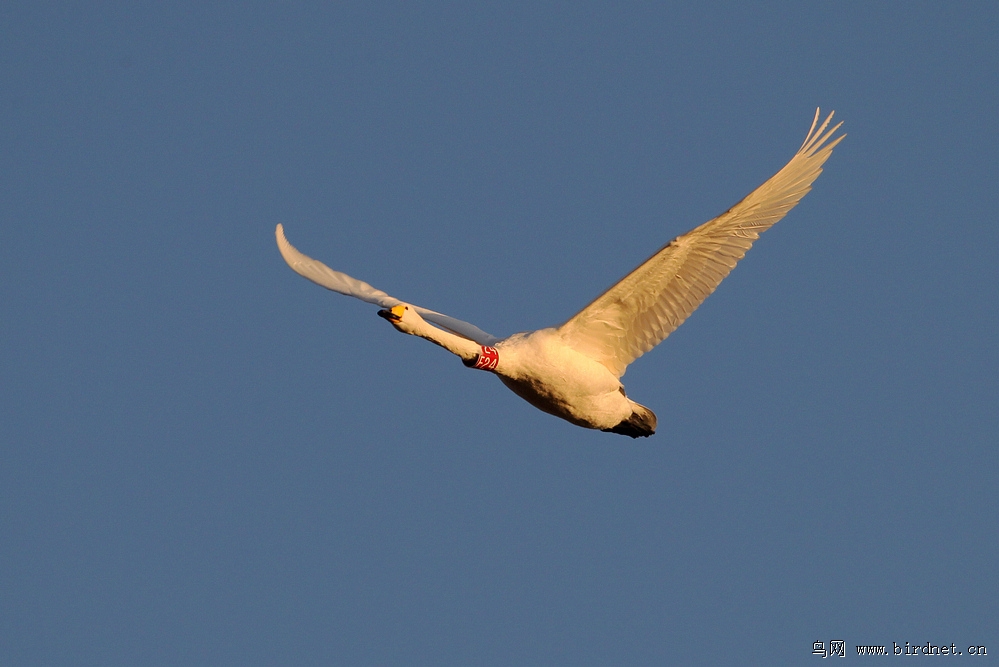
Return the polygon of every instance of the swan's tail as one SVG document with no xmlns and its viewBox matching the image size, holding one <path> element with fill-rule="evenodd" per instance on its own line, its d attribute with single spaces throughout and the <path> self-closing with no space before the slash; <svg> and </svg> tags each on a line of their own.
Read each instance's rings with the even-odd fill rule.
<svg viewBox="0 0 999 667">
<path fill-rule="evenodd" d="M 602 429 L 605 431 L 625 435 L 634 438 L 643 437 L 647 437 L 655 433 L 657 423 L 657 419 L 654 413 L 649 409 L 639 404 L 632 402 L 633 412 L 628 418 L 622 421 L 614 427 L 609 429 Z"/>
</svg>

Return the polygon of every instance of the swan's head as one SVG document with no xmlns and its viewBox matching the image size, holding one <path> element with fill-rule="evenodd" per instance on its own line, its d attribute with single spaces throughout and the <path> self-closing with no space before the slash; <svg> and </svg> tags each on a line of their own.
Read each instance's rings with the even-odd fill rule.
<svg viewBox="0 0 999 667">
<path fill-rule="evenodd" d="M 404 333 L 413 333 L 416 326 L 423 321 L 413 308 L 406 304 L 400 303 L 390 308 L 379 310 L 377 314 L 388 321 L 398 330 Z"/>
</svg>

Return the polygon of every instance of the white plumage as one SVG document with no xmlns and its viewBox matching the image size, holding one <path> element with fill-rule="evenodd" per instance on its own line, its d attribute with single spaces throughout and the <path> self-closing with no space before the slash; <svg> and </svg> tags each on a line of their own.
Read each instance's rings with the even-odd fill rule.
<svg viewBox="0 0 999 667">
<path fill-rule="evenodd" d="M 300 253 L 287 240 L 279 223 L 275 233 L 281 254 L 294 271 L 323 287 L 382 307 L 379 313 L 400 331 L 428 339 L 460 357 L 466 365 L 495 373 L 505 385 L 537 408 L 578 425 L 638 437 L 654 434 L 657 419 L 651 410 L 627 398 L 620 380 L 629 364 L 664 340 L 714 291 L 763 231 L 777 222 L 807 194 L 832 151 L 845 135 L 831 139 L 842 123 L 828 130 L 832 112 L 819 127 L 819 109 L 802 146 L 785 167 L 722 215 L 674 239 L 561 326 L 498 339 L 468 323 L 402 301 Z"/>
</svg>

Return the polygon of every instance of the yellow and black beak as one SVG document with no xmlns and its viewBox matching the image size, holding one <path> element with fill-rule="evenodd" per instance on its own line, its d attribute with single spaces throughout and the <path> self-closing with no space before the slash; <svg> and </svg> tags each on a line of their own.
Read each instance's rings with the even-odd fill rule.
<svg viewBox="0 0 999 667">
<path fill-rule="evenodd" d="M 378 315 L 383 318 L 394 324 L 400 321 L 406 308 L 403 304 L 397 304 L 389 309 L 385 309 L 378 311 Z"/>
</svg>

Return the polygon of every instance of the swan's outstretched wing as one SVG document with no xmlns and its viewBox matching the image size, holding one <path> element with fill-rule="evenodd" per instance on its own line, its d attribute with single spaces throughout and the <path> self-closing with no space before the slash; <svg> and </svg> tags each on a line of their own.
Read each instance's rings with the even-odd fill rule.
<svg viewBox="0 0 999 667">
<path fill-rule="evenodd" d="M 427 321 L 457 335 L 473 341 L 481 345 L 491 346 L 502 340 L 490 334 L 469 323 L 423 307 L 414 306 L 415 310 Z"/>
<path fill-rule="evenodd" d="M 276 238 L 279 251 L 289 266 L 297 273 L 315 283 L 330 290 L 385 308 L 390 308 L 400 303 L 400 301 L 366 283 L 341 272 L 335 271 L 324 264 L 303 254 L 288 242 L 284 234 L 283 225 L 278 224 L 276 228 Z"/>
<path fill-rule="evenodd" d="M 311 281 L 334 292 L 354 297 L 384 308 L 389 308 L 403 302 L 362 281 L 356 279 L 344 273 L 333 270 L 324 264 L 303 254 L 286 240 L 282 224 L 276 226 L 276 238 L 278 247 L 287 264 L 297 273 Z M 414 305 L 413 307 L 424 319 L 453 333 L 483 345 L 494 345 L 499 339 L 466 322 Z"/>
<path fill-rule="evenodd" d="M 630 363 L 663 341 L 709 296 L 743 256 L 760 234 L 781 219 L 807 193 L 833 149 L 845 135 L 829 140 L 842 123 L 826 131 L 832 117 L 832 112 L 817 130 L 819 109 L 802 146 L 786 166 L 724 214 L 676 238 L 560 327 L 564 341 L 575 349 L 599 361 L 620 378 Z"/>
</svg>

